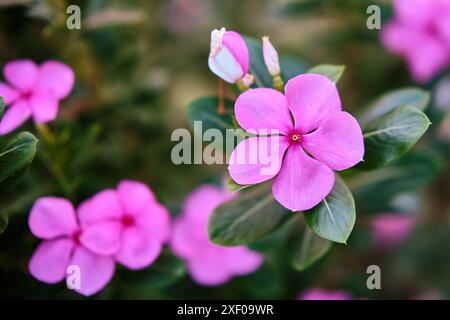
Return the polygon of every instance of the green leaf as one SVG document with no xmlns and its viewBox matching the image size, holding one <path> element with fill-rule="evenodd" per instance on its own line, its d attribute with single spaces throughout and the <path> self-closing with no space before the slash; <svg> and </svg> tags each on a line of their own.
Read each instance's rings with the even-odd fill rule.
<svg viewBox="0 0 450 320">
<path fill-rule="evenodd" d="M 319 74 L 323 75 L 327 77 L 332 81 L 336 83 L 338 82 L 342 75 L 345 70 L 345 66 L 341 65 L 340 65 L 321 64 L 323 65 L 318 65 L 309 69 L 306 73 L 312 73 Z"/>
<path fill-rule="evenodd" d="M 0 234 L 3 233 L 6 228 L 8 224 L 8 216 L 0 214 Z"/>
<path fill-rule="evenodd" d="M 233 109 L 234 105 L 233 101 L 226 99 L 224 100 L 225 112 L 224 114 L 219 114 L 218 111 L 219 99 L 216 97 L 202 97 L 193 101 L 188 105 L 187 110 L 187 115 L 193 127 L 195 121 L 202 121 L 202 127 L 203 131 L 208 130 L 206 129 L 216 128 L 220 130 L 225 134 L 225 129 L 234 129 L 233 120 L 232 121 Z"/>
<path fill-rule="evenodd" d="M 227 180 L 227 187 L 231 192 L 235 192 L 250 187 L 250 185 L 240 185 L 235 182 L 230 176 Z"/>
<path fill-rule="evenodd" d="M 289 56 L 280 56 L 280 60 L 281 76 L 283 80 L 285 83 L 292 78 L 300 74 L 302 74 L 306 72 L 307 68 L 306 64 L 302 61 L 295 57 L 291 56 L 287 55 Z"/>
<path fill-rule="evenodd" d="M 364 126 L 400 106 L 411 106 L 423 111 L 425 110 L 430 100 L 430 94 L 425 90 L 418 88 L 404 88 L 389 92 L 378 98 L 370 104 L 359 118 L 360 126 Z"/>
<path fill-rule="evenodd" d="M 336 181 L 332 191 L 321 203 L 312 209 L 305 212 L 304 215 L 308 226 L 319 236 L 325 239 L 336 242 L 345 244 L 354 226 L 356 216 L 355 211 L 355 203 L 352 194 L 343 181 L 339 176 L 336 176 Z"/>
<path fill-rule="evenodd" d="M 328 252 L 331 247 L 331 242 L 323 238 L 318 236 L 309 228 L 305 228 L 305 231 L 301 240 L 299 247 L 295 247 L 298 249 L 295 253 L 292 260 L 292 264 L 295 269 L 299 271 L 303 271 L 312 265 L 321 258 Z"/>
<path fill-rule="evenodd" d="M 0 120 L 1 120 L 4 114 L 5 110 L 5 105 L 3 97 L 0 97 Z"/>
<path fill-rule="evenodd" d="M 248 48 L 250 61 L 249 71 L 254 77 L 254 82 L 257 87 L 265 87 L 270 88 L 273 86 L 273 82 L 272 78 L 268 72 L 264 62 L 261 42 L 253 38 L 245 36 L 244 39 Z"/>
<path fill-rule="evenodd" d="M 406 192 L 413 192 L 429 184 L 436 178 L 443 167 L 443 161 L 439 155 L 433 151 L 428 149 L 409 153 L 403 157 L 382 168 L 373 171 L 361 172 L 348 178 L 347 183 L 353 193 L 360 212 L 369 213 L 375 213 L 387 210 L 391 210 L 390 205 L 391 200 L 397 196 Z"/>
<path fill-rule="evenodd" d="M 427 130 L 431 123 L 425 114 L 417 108 L 409 106 L 401 106 L 388 113 L 374 121 L 368 124 L 364 131 L 365 154 L 364 161 L 359 167 L 365 169 L 371 169 L 383 166 L 400 157 L 414 146 Z"/>
<path fill-rule="evenodd" d="M 38 140 L 31 134 L 27 132 L 23 132 L 16 135 L 5 143 L 4 143 L 0 149 L 0 189 L 4 190 L 8 190 L 15 186 L 20 180 L 30 165 L 36 153 Z"/>
<path fill-rule="evenodd" d="M 217 244 L 225 246 L 234 246 L 248 244 L 270 233 L 282 224 L 289 216 L 287 210 L 276 202 L 272 195 L 271 191 L 270 184 L 264 184 L 241 194 L 236 198 L 227 202 L 214 210 L 212 215 L 209 219 L 208 228 L 208 232 L 210 240 Z"/>
</svg>

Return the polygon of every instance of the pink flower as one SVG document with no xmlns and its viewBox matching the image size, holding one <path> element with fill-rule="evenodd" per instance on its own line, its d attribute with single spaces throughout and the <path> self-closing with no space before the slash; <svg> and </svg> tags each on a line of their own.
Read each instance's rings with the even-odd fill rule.
<svg viewBox="0 0 450 320">
<path fill-rule="evenodd" d="M 29 271 L 38 280 L 51 284 L 59 282 L 65 278 L 67 268 L 71 265 L 78 266 L 80 271 L 80 288 L 75 290 L 81 294 L 88 296 L 96 293 L 104 287 L 111 279 L 115 270 L 115 263 L 113 257 L 96 254 L 87 248 L 87 245 L 91 239 L 84 238 L 84 232 L 79 226 L 75 215 L 75 211 L 71 203 L 65 199 L 53 197 L 44 197 L 37 200 L 33 206 L 29 216 L 29 226 L 33 234 L 37 237 L 43 240 L 37 248 L 29 261 Z"/>
<path fill-rule="evenodd" d="M 97 253 L 114 255 L 115 260 L 130 269 L 142 269 L 153 263 L 158 257 L 164 244 L 170 239 L 170 216 L 166 208 L 159 204 L 154 195 L 146 185 L 137 181 L 123 180 L 119 184 L 116 190 L 108 189 L 98 193 L 79 205 L 78 212 L 82 228 L 85 230 L 80 239 L 83 244 L 91 251 Z"/>
<path fill-rule="evenodd" d="M 251 251 L 244 246 L 228 247 L 223 247 L 213 244 L 208 240 L 207 229 L 207 222 L 209 217 L 215 208 L 222 203 L 232 198 L 232 193 L 212 185 L 202 185 L 194 190 L 187 198 L 184 203 L 182 212 L 175 222 L 170 247 L 175 254 L 185 260 L 187 264 L 187 268 L 193 280 L 200 284 L 207 286 L 213 286 L 220 285 L 230 280 L 233 276 L 249 274 L 255 271 L 261 264 L 263 259 L 261 255 Z"/>
<path fill-rule="evenodd" d="M 410 72 L 416 81 L 422 83 L 429 81 L 440 72 L 450 65 L 450 1 L 446 0 L 394 0 L 394 9 L 395 19 L 384 26 L 381 34 L 383 44 L 388 50 L 405 58 L 407 62 Z"/>
<path fill-rule="evenodd" d="M 261 135 L 241 141 L 232 153 L 228 169 L 233 180 L 242 185 L 256 184 L 274 178 L 272 189 L 275 199 L 285 207 L 293 211 L 302 211 L 314 207 L 330 193 L 336 180 L 333 170 L 343 170 L 353 166 L 363 159 L 364 151 L 363 135 L 356 119 L 342 110 L 339 94 L 334 83 L 324 76 L 316 74 L 304 74 L 291 79 L 285 87 L 285 95 L 273 89 L 261 88 L 248 90 L 240 95 L 235 104 L 235 116 L 240 126 L 247 131 Z"/>
<path fill-rule="evenodd" d="M 401 214 L 381 214 L 383 215 L 378 215 L 371 220 L 371 232 L 377 246 L 384 248 L 389 248 L 394 247 L 401 244 L 408 236 L 414 227 L 415 225 L 415 217 L 411 215 Z"/>
<path fill-rule="evenodd" d="M 227 31 L 223 28 L 219 30 L 216 29 L 211 32 L 211 47 L 208 62 L 210 70 L 219 77 L 230 83 L 235 83 L 243 78 L 245 79 L 247 85 L 251 84 L 253 78 L 248 76 L 246 77 L 249 67 L 249 56 L 248 49 L 244 40 L 241 35 L 233 31 Z"/>
<path fill-rule="evenodd" d="M 35 123 L 39 124 L 48 122 L 55 119 L 57 115 L 59 107 L 59 101 L 67 97 L 73 88 L 75 79 L 73 71 L 69 66 L 57 61 L 47 61 L 38 66 L 32 60 L 15 60 L 6 64 L 4 68 L 4 77 L 8 83 L 4 83 L 0 82 L 0 96 L 4 97 L 5 103 L 8 107 L 0 123 L 0 134 L 6 134 L 12 131 L 21 125 L 31 116 Z"/>
<path fill-rule="evenodd" d="M 298 299 L 301 300 L 351 300 L 353 299 L 352 295 L 348 292 L 344 290 L 339 290 L 331 291 L 316 287 L 308 289 L 299 295 Z"/>
</svg>

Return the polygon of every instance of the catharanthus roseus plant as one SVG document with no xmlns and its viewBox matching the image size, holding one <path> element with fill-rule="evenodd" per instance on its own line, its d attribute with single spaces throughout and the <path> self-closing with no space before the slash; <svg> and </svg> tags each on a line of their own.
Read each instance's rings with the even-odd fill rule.
<svg viewBox="0 0 450 320">
<path fill-rule="evenodd" d="M 57 115 L 60 101 L 68 96 L 72 90 L 75 81 L 74 74 L 71 68 L 62 62 L 50 60 L 44 62 L 39 66 L 30 60 L 16 60 L 8 63 L 4 66 L 4 76 L 6 83 L 0 81 L 0 95 L 4 98 L 7 109 L 0 123 L 0 134 L 6 134 L 12 131 L 18 127 L 31 117 L 36 124 L 41 124 L 54 120 Z"/>
<path fill-rule="evenodd" d="M 356 118 L 343 110 L 340 97 L 336 85 L 344 71 L 344 66 L 320 65 L 286 76 L 282 67 L 283 55 L 279 55 L 266 36 L 259 46 L 256 40 L 246 37 L 245 43 L 249 53 L 249 72 L 255 76 L 255 82 L 250 89 L 238 86 L 241 92 L 234 101 L 226 100 L 226 113 L 218 113 L 216 107 L 222 98 L 202 98 L 192 103 L 189 110 L 191 121 L 205 121 L 208 128 L 216 128 L 223 131 L 229 128 L 244 129 L 253 135 L 240 142 L 230 156 L 228 171 L 230 175 L 229 186 L 231 190 L 242 190 L 239 194 L 217 207 L 209 219 L 208 228 L 210 240 L 219 245 L 237 246 L 251 243 L 280 229 L 286 220 L 297 221 L 298 217 L 303 217 L 307 227 L 299 240 L 299 251 L 292 255 L 292 266 L 302 271 L 316 261 L 330 249 L 330 241 L 346 244 L 355 224 L 357 203 L 352 194 L 352 187 L 370 170 L 381 170 L 410 150 L 426 131 L 431 122 L 423 112 L 429 101 L 428 93 L 415 88 L 401 89 L 387 94 L 378 99 Z M 222 71 L 237 70 L 235 60 L 222 60 Z M 241 37 L 228 38 L 229 47 L 243 47 Z M 286 231 L 297 223 L 290 223 Z M 349 172 L 341 177 L 340 171 Z M 214 68 L 210 69 L 221 77 Z"/>
</svg>

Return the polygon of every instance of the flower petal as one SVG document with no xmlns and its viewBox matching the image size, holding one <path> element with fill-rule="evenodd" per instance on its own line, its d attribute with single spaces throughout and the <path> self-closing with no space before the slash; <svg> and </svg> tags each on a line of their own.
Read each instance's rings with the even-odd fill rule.
<svg viewBox="0 0 450 320">
<path fill-rule="evenodd" d="M 300 129 L 302 133 L 307 133 L 318 128 L 323 119 L 334 112 L 341 111 L 341 101 L 335 84 L 325 76 L 317 74 L 303 74 L 295 77 L 288 81 L 285 87 L 285 92 L 287 101 L 294 118 L 296 128 Z"/>
<path fill-rule="evenodd" d="M 89 199 L 80 204 L 77 210 L 79 219 L 82 226 L 86 226 L 94 224 L 100 222 L 104 222 L 110 220 L 117 220 L 122 218 L 123 210 L 117 194 L 115 190 L 111 189 L 107 189 L 98 193 Z"/>
<path fill-rule="evenodd" d="M 150 206 L 157 201 L 153 193 L 147 185 L 138 181 L 126 180 L 122 180 L 119 184 L 117 188 L 117 194 L 124 211 L 126 214 L 137 215 L 141 213 L 145 209 Z"/>
<path fill-rule="evenodd" d="M 158 257 L 162 249 L 161 241 L 152 238 L 147 236 L 138 229 L 133 227 L 128 227 L 123 231 L 121 248 L 115 257 L 118 262 L 130 269 L 135 270 L 145 268 L 154 262 Z"/>
<path fill-rule="evenodd" d="M 235 106 L 235 113 L 236 119 L 241 127 L 247 131 L 258 134 L 270 134 L 269 130 L 278 130 L 280 133 L 287 134 L 293 129 L 293 125 L 290 113 L 285 96 L 274 89 L 262 88 L 248 90 L 240 95 L 236 101 Z M 264 129 L 267 132 L 259 132 Z"/>
<path fill-rule="evenodd" d="M 57 115 L 59 107 L 59 103 L 57 99 L 50 95 L 37 94 L 32 96 L 30 100 L 30 104 L 32 112 L 34 122 L 38 124 L 45 123 L 51 121 L 55 119 Z"/>
<path fill-rule="evenodd" d="M 75 82 L 75 78 L 73 70 L 67 65 L 61 62 L 49 60 L 45 62 L 39 67 L 36 84 L 35 91 L 41 94 L 53 96 L 59 99 L 62 99 L 68 96 L 72 90 Z"/>
<path fill-rule="evenodd" d="M 143 209 L 141 213 L 135 217 L 136 227 L 142 230 L 146 234 L 153 239 L 159 240 L 161 242 L 168 242 L 170 235 L 170 215 L 167 209 L 163 206 L 158 203 L 153 202 Z"/>
<path fill-rule="evenodd" d="M 263 258 L 261 254 L 250 250 L 244 246 L 238 246 L 236 247 L 223 248 L 226 250 L 223 253 L 226 260 L 224 263 L 230 271 L 235 275 L 244 275 L 252 273 L 256 271 L 260 267 L 263 262 Z"/>
<path fill-rule="evenodd" d="M 230 157 L 230 163 L 228 168 L 231 178 L 236 182 L 243 185 L 254 184 L 269 180 L 277 174 L 281 167 L 283 156 L 289 145 L 288 139 L 283 136 L 272 136 L 268 137 L 254 137 L 241 141 L 234 150 Z"/>
<path fill-rule="evenodd" d="M 289 148 L 284 158 L 282 167 L 275 179 L 272 188 L 273 194 L 276 200 L 285 207 L 293 211 L 301 211 L 311 209 L 323 200 L 332 190 L 335 180 L 335 174 L 328 166 L 308 156 L 299 145 L 293 146 Z"/>
<path fill-rule="evenodd" d="M 363 159 L 364 151 L 364 138 L 360 127 L 356 119 L 348 113 L 344 112 L 338 112 L 325 119 L 317 130 L 309 134 L 302 136 L 302 147 L 318 160 L 325 163 L 334 170 L 343 170 L 351 167 L 355 165 Z"/>
<path fill-rule="evenodd" d="M 249 53 L 245 41 L 241 35 L 233 31 L 228 31 L 224 33 L 222 40 L 223 45 L 226 46 L 238 62 L 242 69 L 244 74 L 248 73 L 249 65 Z"/>
<path fill-rule="evenodd" d="M 36 80 L 37 72 L 38 68 L 34 62 L 30 60 L 22 59 L 24 60 L 15 60 L 10 62 L 5 65 L 4 69 L 4 73 L 5 79 L 17 89 L 24 92 L 31 90 L 34 85 Z"/>
<path fill-rule="evenodd" d="M 60 281 L 64 279 L 68 265 L 71 252 L 75 244 L 69 239 L 60 239 L 58 240 L 43 241 L 37 248 L 30 259 L 28 268 L 33 277 L 43 282 L 52 284 Z"/>
<path fill-rule="evenodd" d="M 118 252 L 121 244 L 121 240 L 122 224 L 118 222 L 109 221 L 111 222 L 101 222 L 90 226 L 86 226 L 80 236 L 80 242 L 88 249 L 97 254 L 104 255 L 112 255 Z"/>
<path fill-rule="evenodd" d="M 65 235 L 71 235 L 78 229 L 74 209 L 71 203 L 66 199 L 54 197 L 41 197 L 34 204 L 29 215 L 28 223 L 31 231 L 36 237 L 44 239 L 50 239 Z"/>
<path fill-rule="evenodd" d="M 80 267 L 80 288 L 74 290 L 79 293 L 88 296 L 92 295 L 104 288 L 113 277 L 115 270 L 115 266 L 114 259 L 110 256 L 103 256 L 95 254 L 80 245 L 75 250 L 69 265 L 74 265 Z"/>
<path fill-rule="evenodd" d="M 207 286 L 217 286 L 225 283 L 230 280 L 232 276 L 231 272 L 224 268 L 223 263 L 223 257 L 221 257 L 217 251 L 205 249 L 204 254 L 198 256 L 194 259 L 190 259 L 187 263 L 187 268 L 190 275 L 194 281 L 202 285 Z"/>
<path fill-rule="evenodd" d="M 410 26 L 421 26 L 425 27 L 428 23 L 432 21 L 435 16 L 437 7 L 437 2 L 428 0 L 394 0 L 393 5 L 395 15 L 401 22 L 409 25 Z"/>
<path fill-rule="evenodd" d="M 29 105 L 26 101 L 19 100 L 7 108 L 0 122 L 0 136 L 11 132 L 24 123 L 31 115 L 31 110 Z"/>
<path fill-rule="evenodd" d="M 0 82 L 0 97 L 3 97 L 5 105 L 9 105 L 16 100 L 19 96 L 19 92 L 5 83 Z"/>
</svg>

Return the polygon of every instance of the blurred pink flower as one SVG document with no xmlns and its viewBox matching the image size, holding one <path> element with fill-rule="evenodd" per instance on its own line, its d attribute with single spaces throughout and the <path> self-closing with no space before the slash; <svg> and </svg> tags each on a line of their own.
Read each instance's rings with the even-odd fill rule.
<svg viewBox="0 0 450 320">
<path fill-rule="evenodd" d="M 79 240 L 91 251 L 101 254 L 107 253 L 113 255 L 118 262 L 130 269 L 141 269 L 150 265 L 158 258 L 164 243 L 168 242 L 170 235 L 170 216 L 166 208 L 159 204 L 154 195 L 146 185 L 137 181 L 123 180 L 119 184 L 116 190 L 108 189 L 98 193 L 89 199 L 80 204 L 78 211 L 81 226 L 85 230 Z"/>
<path fill-rule="evenodd" d="M 207 229 L 207 222 L 214 209 L 222 203 L 232 198 L 232 194 L 228 191 L 224 190 L 212 185 L 202 185 L 194 190 L 187 198 L 184 203 L 182 212 L 175 222 L 170 247 L 175 254 L 186 261 L 188 271 L 195 282 L 207 286 L 215 286 L 220 285 L 228 281 L 234 276 L 249 274 L 255 271 L 262 263 L 263 259 L 261 255 L 248 249 L 244 246 L 228 247 L 224 247 L 213 244 L 208 240 Z"/>
<path fill-rule="evenodd" d="M 329 194 L 334 186 L 335 178 L 334 170 L 342 170 L 352 167 L 362 160 L 364 153 L 363 135 L 360 126 L 354 117 L 342 110 L 339 94 L 334 83 L 324 76 L 316 74 L 302 74 L 290 80 L 285 87 L 285 95 L 275 90 L 264 88 L 250 89 L 239 96 L 235 104 L 235 116 L 240 126 L 245 130 L 260 135 L 240 142 L 231 154 L 228 170 L 233 180 L 242 185 L 256 184 L 274 178 L 272 189 L 275 199 L 285 207 L 293 211 L 307 210 L 315 206 Z M 275 131 L 281 135 L 264 136 Z"/>
<path fill-rule="evenodd" d="M 326 290 L 318 287 L 314 287 L 306 290 L 302 293 L 299 295 L 298 299 L 301 300 L 351 300 L 353 299 L 352 295 L 348 292 L 344 290 L 336 290 L 332 291 Z"/>
<path fill-rule="evenodd" d="M 381 38 L 384 45 L 388 50 L 405 58 L 407 62 L 409 69 L 415 81 L 422 83 L 429 81 L 440 72 L 450 65 L 450 1 L 446 0 L 394 0 L 394 11 L 395 15 L 394 19 L 385 25 L 382 30 Z"/>
<path fill-rule="evenodd" d="M 249 65 L 249 56 L 248 49 L 244 40 L 241 35 L 233 31 L 226 31 L 224 27 L 219 30 L 215 29 L 211 33 L 210 56 L 209 54 L 208 64 L 211 71 L 219 77 L 230 83 L 235 83 L 244 78 L 247 85 L 250 85 L 253 79 L 248 73 Z"/>
<path fill-rule="evenodd" d="M 4 97 L 5 103 L 8 107 L 0 123 L 0 134 L 6 134 L 12 131 L 21 125 L 31 116 L 36 124 L 45 123 L 54 120 L 57 115 L 59 107 L 59 101 L 67 97 L 73 88 L 75 79 L 73 71 L 69 66 L 57 61 L 47 61 L 38 66 L 32 60 L 15 60 L 8 63 L 4 66 L 4 77 L 8 83 L 0 82 L 0 96 Z"/>
<path fill-rule="evenodd" d="M 411 215 L 401 214 L 381 214 L 383 215 L 378 215 L 371 220 L 371 229 L 372 235 L 377 246 L 384 248 L 394 247 L 402 243 L 408 236 L 414 227 L 416 222 L 415 217 Z"/>
<path fill-rule="evenodd" d="M 37 248 L 29 261 L 29 271 L 35 278 L 43 282 L 52 284 L 62 281 L 66 276 L 66 271 L 69 265 L 74 265 L 80 267 L 80 288 L 75 290 L 81 294 L 88 296 L 96 293 L 104 287 L 111 279 L 115 270 L 115 265 L 114 258 L 110 256 L 95 254 L 86 247 L 90 239 L 84 239 L 82 243 L 83 232 L 78 225 L 73 206 L 69 201 L 62 198 L 50 197 L 44 197 L 37 200 L 33 206 L 29 216 L 29 226 L 33 234 L 37 237 L 43 240 Z"/>
</svg>

